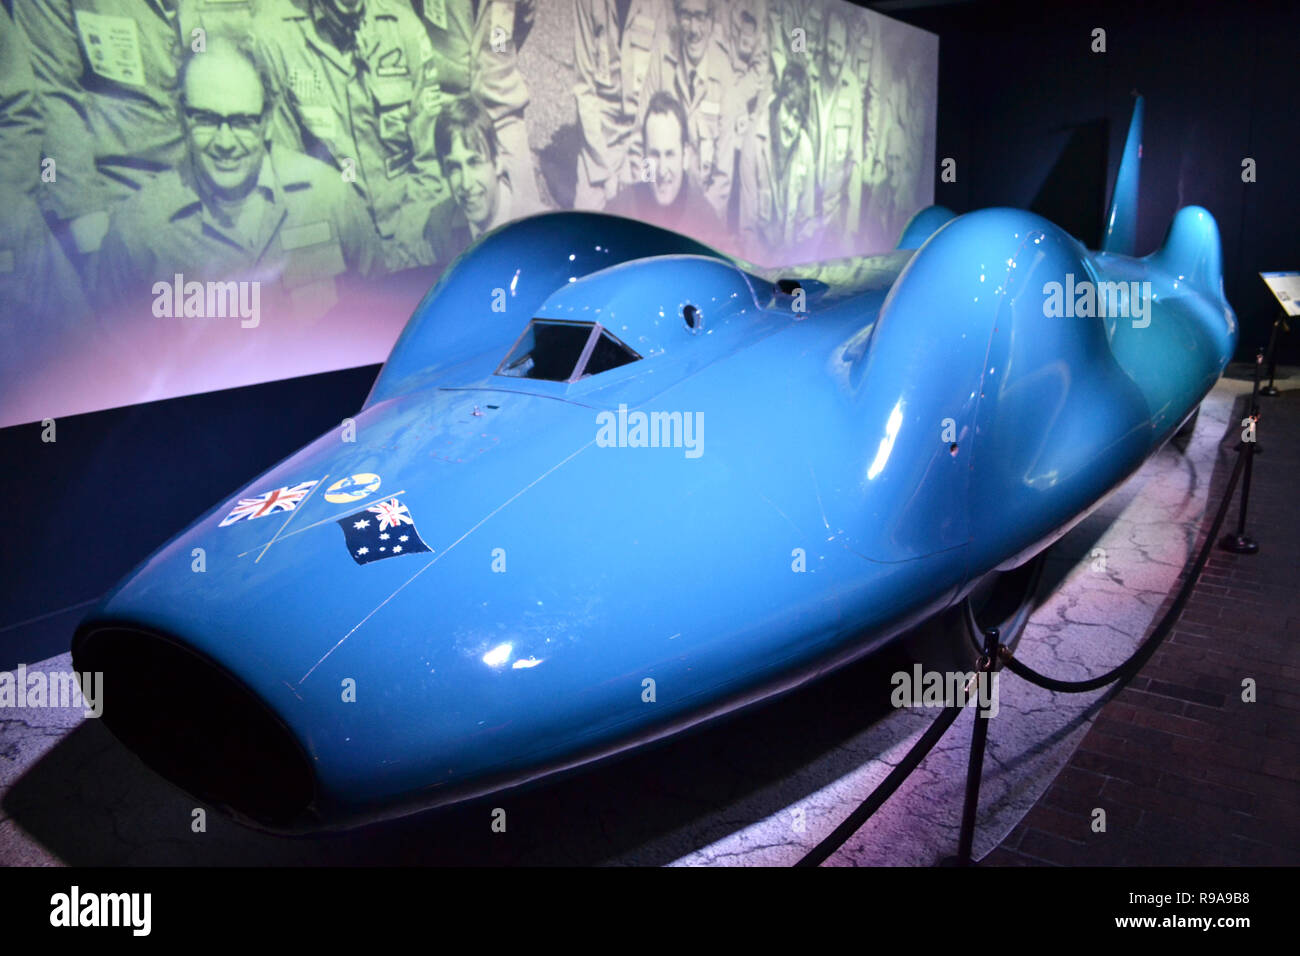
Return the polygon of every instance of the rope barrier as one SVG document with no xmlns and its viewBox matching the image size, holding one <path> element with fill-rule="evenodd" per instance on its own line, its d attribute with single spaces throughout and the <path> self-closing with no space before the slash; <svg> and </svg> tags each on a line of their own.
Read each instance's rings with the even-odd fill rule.
<svg viewBox="0 0 1300 956">
<path fill-rule="evenodd" d="M 949 704 L 932 723 L 899 763 L 859 806 L 832 832 L 796 863 L 795 867 L 815 867 L 822 863 L 867 822 L 929 753 L 960 714 L 962 707 Z M 967 701 L 974 700 L 968 689 Z"/>
<path fill-rule="evenodd" d="M 971 686 L 980 671 L 1005 667 L 1021 678 L 1045 689 L 1066 693 L 1082 693 L 1098 689 L 1136 675 L 1166 638 L 1178 620 L 1213 549 L 1244 468 L 1253 457 L 1254 447 L 1242 443 L 1238 448 L 1238 456 L 1214 520 L 1194 563 L 1172 604 L 1151 634 L 1126 661 L 1102 675 L 1079 681 L 1065 681 L 1042 674 L 1015 658 L 1010 648 L 997 642 L 996 634 L 982 634 L 975 621 L 971 607 L 967 604 L 964 624 L 979 656 L 980 668 L 967 686 L 966 702 L 972 702 Z M 871 818 L 929 753 L 959 716 L 963 707 L 949 703 L 894 769 L 840 825 L 796 863 L 795 867 L 812 867 L 822 864 Z M 974 808 L 969 800 L 972 784 L 977 794 L 980 768 L 973 759 L 968 776 L 966 811 L 963 816 L 963 844 L 965 855 L 956 857 L 957 864 L 969 864 L 969 832 L 973 830 Z M 979 643 L 977 635 L 986 639 L 991 636 L 997 651 L 994 660 L 989 660 L 984 646 Z"/>
<path fill-rule="evenodd" d="M 1065 681 L 1042 674 L 1015 658 L 1010 650 L 1000 646 L 998 650 L 999 661 L 1014 674 L 1036 685 L 1052 691 L 1067 693 L 1081 693 L 1096 690 L 1115 682 L 1128 679 L 1137 674 L 1172 630 L 1188 600 L 1214 546 L 1244 467 L 1251 455 L 1248 451 L 1239 455 L 1212 526 L 1194 563 L 1174 601 L 1153 632 L 1126 661 L 1106 673 L 1080 681 Z"/>
</svg>

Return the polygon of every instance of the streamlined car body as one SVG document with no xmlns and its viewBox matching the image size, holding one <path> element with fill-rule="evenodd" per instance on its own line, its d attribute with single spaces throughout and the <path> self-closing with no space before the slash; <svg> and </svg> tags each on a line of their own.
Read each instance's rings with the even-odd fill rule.
<svg viewBox="0 0 1300 956">
<path fill-rule="evenodd" d="M 465 253 L 417 308 L 359 413 L 237 491 L 151 556 L 92 611 L 73 640 L 76 669 L 105 672 L 105 721 L 143 759 L 198 796 L 260 826 L 288 830 L 343 826 L 495 791 L 650 741 L 788 688 L 869 651 L 965 598 L 978 584 L 1039 554 L 1126 479 L 1191 416 L 1232 355 L 1237 327 L 1222 292 L 1218 230 L 1204 208 L 1181 209 L 1158 252 L 1131 257 L 1140 112 L 1131 127 L 1104 252 L 1091 252 L 1052 223 L 1024 210 L 990 209 L 959 216 L 935 207 L 917 214 L 893 253 L 785 271 L 761 271 L 683 237 L 639 222 L 582 212 L 546 214 L 499 228 Z"/>
</svg>

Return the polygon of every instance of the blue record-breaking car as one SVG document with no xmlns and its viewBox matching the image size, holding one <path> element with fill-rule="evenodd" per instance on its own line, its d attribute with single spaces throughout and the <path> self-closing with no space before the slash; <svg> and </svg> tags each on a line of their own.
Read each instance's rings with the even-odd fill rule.
<svg viewBox="0 0 1300 956">
<path fill-rule="evenodd" d="M 1158 251 L 1133 258 L 1141 101 L 1125 149 L 1102 250 L 1095 253 L 1037 214 L 999 207 L 959 216 L 935 207 L 916 214 L 895 252 L 780 271 L 756 269 L 680 235 L 630 220 L 580 212 L 546 214 L 504 226 L 468 249 L 416 309 L 360 412 L 219 503 L 145 561 L 92 611 L 73 638 L 76 669 L 104 672 L 106 724 L 145 761 L 198 797 L 263 827 L 287 831 L 344 826 L 491 792 L 631 748 L 791 687 L 872 650 L 1033 559 L 1100 502 L 1189 420 L 1233 353 L 1237 325 L 1223 294 L 1217 226 L 1204 208 L 1180 209 Z"/>
</svg>

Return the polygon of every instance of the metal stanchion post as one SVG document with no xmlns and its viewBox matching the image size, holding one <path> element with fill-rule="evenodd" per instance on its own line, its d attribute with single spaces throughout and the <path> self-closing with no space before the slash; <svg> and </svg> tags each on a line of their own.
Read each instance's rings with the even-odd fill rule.
<svg viewBox="0 0 1300 956">
<path fill-rule="evenodd" d="M 975 723 L 972 737 L 958 850 L 956 856 L 945 860 L 943 864 L 953 866 L 973 866 L 972 855 L 973 839 L 987 738 L 989 716 L 986 710 L 980 709 L 977 702 Z M 990 628 L 985 633 L 984 652 L 978 664 L 977 681 L 988 678 L 982 676 L 994 672 L 999 648 L 999 632 L 997 628 Z"/>
<path fill-rule="evenodd" d="M 1278 395 L 1279 391 L 1274 384 L 1276 368 L 1276 351 L 1279 328 L 1282 320 L 1278 318 L 1273 324 L 1267 352 L 1269 364 L 1269 383 L 1260 390 L 1259 394 L 1268 397 L 1274 397 Z"/>
<path fill-rule="evenodd" d="M 1259 400 L 1261 389 L 1260 381 L 1265 353 L 1262 349 L 1257 351 L 1255 359 L 1255 364 L 1251 402 L 1251 412 L 1252 416 L 1257 415 L 1260 407 Z"/>
<path fill-rule="evenodd" d="M 1258 543 L 1245 534 L 1253 459 L 1258 450 L 1256 441 L 1243 441 L 1238 443 L 1238 453 L 1245 456 L 1244 472 L 1242 478 L 1242 489 L 1236 533 L 1225 535 L 1220 541 L 1220 548 L 1238 554 L 1256 554 L 1259 549 Z M 1260 349 L 1256 357 L 1254 384 L 1250 408 L 1250 416 L 1257 429 L 1259 418 L 1260 375 L 1264 354 Z M 1255 434 L 1250 437 L 1257 439 L 1259 435 Z"/>
</svg>

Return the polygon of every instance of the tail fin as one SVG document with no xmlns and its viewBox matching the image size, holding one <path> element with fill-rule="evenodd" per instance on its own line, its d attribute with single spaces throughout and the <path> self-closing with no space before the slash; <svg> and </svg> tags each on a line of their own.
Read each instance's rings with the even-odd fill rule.
<svg viewBox="0 0 1300 956">
<path fill-rule="evenodd" d="M 956 214 L 951 210 L 941 205 L 931 205 L 920 210 L 911 217 L 902 233 L 896 248 L 902 250 L 919 248 L 932 234 L 949 221 L 956 218 Z"/>
<path fill-rule="evenodd" d="M 1223 282 L 1221 248 L 1219 232 L 1213 216 L 1203 207 L 1193 205 L 1181 208 L 1172 221 L 1163 244 L 1150 258 L 1159 267 L 1173 276 L 1212 296 L 1223 298 Z"/>
<path fill-rule="evenodd" d="M 1101 251 L 1131 256 L 1135 254 L 1142 130 L 1144 107 L 1144 99 L 1137 96 L 1108 213 Z"/>
</svg>

